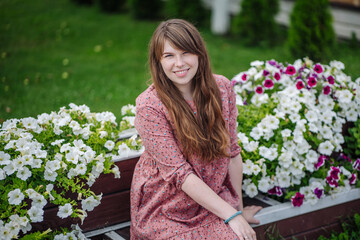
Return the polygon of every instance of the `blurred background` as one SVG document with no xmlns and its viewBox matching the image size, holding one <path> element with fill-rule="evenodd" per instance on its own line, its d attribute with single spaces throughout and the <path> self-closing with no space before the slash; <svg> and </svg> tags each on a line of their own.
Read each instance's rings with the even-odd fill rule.
<svg viewBox="0 0 360 240">
<path fill-rule="evenodd" d="M 273 59 L 285 63 L 293 63 L 296 59 L 308 56 L 316 62 L 327 64 L 332 60 L 342 61 L 345 65 L 345 72 L 354 80 L 360 76 L 360 45 L 358 40 L 360 33 L 360 14 L 359 1 L 354 0 L 298 0 L 294 1 L 286 0 L 34 0 L 30 1 L 18 0 L 0 0 L 0 123 L 11 118 L 34 117 L 44 112 L 58 111 L 60 107 L 73 103 L 78 105 L 85 104 L 94 112 L 111 111 L 119 118 L 121 114 L 121 106 L 128 104 L 135 104 L 136 97 L 148 87 L 150 77 L 147 65 L 148 43 L 154 30 L 160 21 L 174 17 L 189 20 L 197 26 L 206 42 L 214 72 L 225 76 L 230 79 L 235 75 L 249 68 L 252 61 Z"/>
</svg>

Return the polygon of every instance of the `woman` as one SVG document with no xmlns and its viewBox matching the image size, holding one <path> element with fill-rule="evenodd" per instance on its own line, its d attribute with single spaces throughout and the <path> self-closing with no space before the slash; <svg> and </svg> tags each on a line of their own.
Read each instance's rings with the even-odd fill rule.
<svg viewBox="0 0 360 240">
<path fill-rule="evenodd" d="M 235 95 L 229 80 L 222 76 L 212 74 L 208 56 L 204 42 L 196 28 L 185 20 L 173 19 L 161 23 L 154 32 L 149 47 L 149 62 L 153 84 L 137 98 L 135 126 L 145 146 L 145 150 L 135 168 L 131 192 L 131 239 L 256 239 L 256 234 L 248 223 L 259 223 L 253 216 L 261 207 L 249 207 L 243 209 L 241 188 L 242 178 L 242 162 L 236 128 L 237 109 L 235 105 Z"/>
</svg>

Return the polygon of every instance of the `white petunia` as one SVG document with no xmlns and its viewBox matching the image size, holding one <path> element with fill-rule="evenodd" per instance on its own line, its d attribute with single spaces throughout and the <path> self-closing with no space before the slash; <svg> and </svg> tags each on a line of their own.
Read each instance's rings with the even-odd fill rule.
<svg viewBox="0 0 360 240">
<path fill-rule="evenodd" d="M 238 135 L 237 133 L 238 138 L 242 144 L 246 144 L 249 143 L 249 139 L 248 138 L 244 133 L 240 132 L 238 132 Z"/>
<path fill-rule="evenodd" d="M 259 180 L 258 184 L 258 188 L 261 192 L 266 193 L 273 187 L 273 184 L 271 184 L 271 180 L 270 177 L 266 176 L 268 177 L 263 177 Z"/>
<path fill-rule="evenodd" d="M 358 112 L 356 110 L 352 109 L 351 109 L 347 111 L 345 115 L 347 120 L 351 122 L 355 122 L 358 118 Z"/>
<path fill-rule="evenodd" d="M 255 141 L 252 141 L 248 143 L 244 143 L 244 146 L 243 144 L 244 149 L 248 152 L 252 152 L 257 150 L 259 145 L 259 142 Z"/>
<path fill-rule="evenodd" d="M 5 179 L 6 177 L 6 172 L 2 169 L 0 167 L 0 181 Z"/>
<path fill-rule="evenodd" d="M 10 163 L 10 156 L 9 154 L 4 152 L 5 151 L 0 151 L 0 165 L 6 165 Z"/>
<path fill-rule="evenodd" d="M 77 174 L 78 175 L 84 175 L 86 173 L 87 169 L 85 164 L 81 163 L 82 164 L 78 164 L 75 169 L 75 171 Z"/>
<path fill-rule="evenodd" d="M 16 176 L 20 179 L 24 181 L 25 181 L 30 177 L 32 176 L 32 172 L 26 167 L 22 167 L 24 168 L 19 169 L 17 172 Z"/>
<path fill-rule="evenodd" d="M 44 175 L 45 180 L 46 180 L 54 182 L 56 179 L 58 175 L 57 172 L 52 171 L 49 169 L 45 168 Z"/>
<path fill-rule="evenodd" d="M 353 95 L 348 89 L 344 89 L 346 90 L 340 90 L 336 91 L 335 95 L 338 99 L 339 103 L 350 103 L 352 99 Z"/>
<path fill-rule="evenodd" d="M 277 185 L 283 188 L 286 188 L 290 186 L 290 179 L 291 181 L 290 175 L 286 172 L 281 172 L 275 176 L 277 177 L 275 178 L 277 183 L 278 183 Z"/>
<path fill-rule="evenodd" d="M 57 214 L 57 216 L 63 219 L 69 217 L 73 212 L 73 211 L 72 207 L 70 203 L 66 203 L 65 205 L 61 206 L 59 206 L 59 210 Z"/>
<path fill-rule="evenodd" d="M 318 149 L 319 153 L 325 155 L 330 156 L 332 153 L 334 149 L 334 147 L 331 143 L 330 141 L 326 141 L 321 143 L 320 142 Z"/>
<path fill-rule="evenodd" d="M 121 157 L 128 157 L 130 150 L 130 149 L 125 143 L 121 143 L 123 144 L 119 145 L 118 153 L 120 156 Z"/>
<path fill-rule="evenodd" d="M 9 192 L 8 195 L 8 200 L 9 204 L 14 205 L 19 205 L 23 200 L 25 196 L 24 195 L 21 191 L 21 190 L 17 188 L 17 189 L 14 190 Z"/>
<path fill-rule="evenodd" d="M 306 119 L 310 122 L 314 122 L 318 121 L 318 115 L 317 111 L 313 110 L 308 111 L 305 115 Z"/>
<path fill-rule="evenodd" d="M 81 203 L 82 205 L 82 209 L 85 211 L 91 211 L 97 206 L 100 204 L 100 200 L 95 198 L 93 197 L 95 196 L 91 196 L 87 198 L 82 200 Z"/>
<path fill-rule="evenodd" d="M 319 129 L 319 132 L 324 139 L 329 139 L 330 141 L 333 137 L 333 134 L 330 128 L 331 127 L 329 127 L 325 125 L 323 126 Z"/>
<path fill-rule="evenodd" d="M 32 201 L 32 206 L 38 207 L 38 208 L 42 209 L 47 203 L 47 201 L 44 196 L 40 194 L 36 194 L 35 197 L 32 198 L 33 202 Z"/>
<path fill-rule="evenodd" d="M 316 151 L 312 150 L 309 150 L 307 154 L 306 155 L 306 159 L 310 161 L 312 163 L 316 163 L 318 161 L 319 155 Z"/>
<path fill-rule="evenodd" d="M 41 222 L 43 221 L 43 217 L 44 213 L 43 209 L 39 208 L 35 206 L 32 206 L 27 212 L 28 216 L 29 215 L 31 222 Z"/>
<path fill-rule="evenodd" d="M 289 129 L 285 129 L 281 131 L 281 134 L 283 138 L 286 138 L 291 136 L 292 131 Z"/>
<path fill-rule="evenodd" d="M 256 185 L 254 183 L 250 183 L 250 185 L 249 183 L 245 189 L 245 193 L 251 198 L 255 197 L 258 193 L 258 191 Z"/>
<path fill-rule="evenodd" d="M 259 140 L 263 134 L 263 131 L 258 127 L 254 127 L 250 133 L 250 136 L 255 140 Z"/>
</svg>

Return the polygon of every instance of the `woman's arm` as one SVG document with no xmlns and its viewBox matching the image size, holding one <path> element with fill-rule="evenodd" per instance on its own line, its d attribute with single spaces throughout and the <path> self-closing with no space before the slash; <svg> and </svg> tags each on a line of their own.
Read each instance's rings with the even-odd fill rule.
<svg viewBox="0 0 360 240">
<path fill-rule="evenodd" d="M 219 217 L 225 220 L 238 211 L 220 197 L 205 183 L 198 177 L 195 174 L 191 173 L 186 178 L 181 187 L 181 189 L 195 201 L 199 204 Z M 229 222 L 229 224 L 233 231 L 242 239 L 256 239 L 256 235 L 255 232 L 244 218 L 242 215 L 238 215 Z"/>
<path fill-rule="evenodd" d="M 235 157 L 230 159 L 229 167 L 229 171 L 231 183 L 239 197 L 239 203 L 238 210 L 243 210 L 242 188 L 243 174 L 243 165 L 242 158 L 240 154 L 239 154 Z"/>
<path fill-rule="evenodd" d="M 239 197 L 239 202 L 238 210 L 242 210 L 243 212 L 243 216 L 249 223 L 260 224 L 259 220 L 255 219 L 254 216 L 256 213 L 262 209 L 263 208 L 259 206 L 255 206 L 243 207 L 242 191 L 243 169 L 243 165 L 242 158 L 240 154 L 239 153 L 236 157 L 232 158 L 231 158 L 229 166 L 229 171 L 231 182 L 235 190 Z"/>
</svg>

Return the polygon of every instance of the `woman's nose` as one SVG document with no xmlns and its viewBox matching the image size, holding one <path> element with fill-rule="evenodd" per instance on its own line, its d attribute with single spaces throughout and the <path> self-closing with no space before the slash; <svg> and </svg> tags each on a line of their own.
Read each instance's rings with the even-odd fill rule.
<svg viewBox="0 0 360 240">
<path fill-rule="evenodd" d="M 184 64 L 182 57 L 183 56 L 177 56 L 176 59 L 175 66 L 178 67 L 182 67 Z"/>
</svg>

